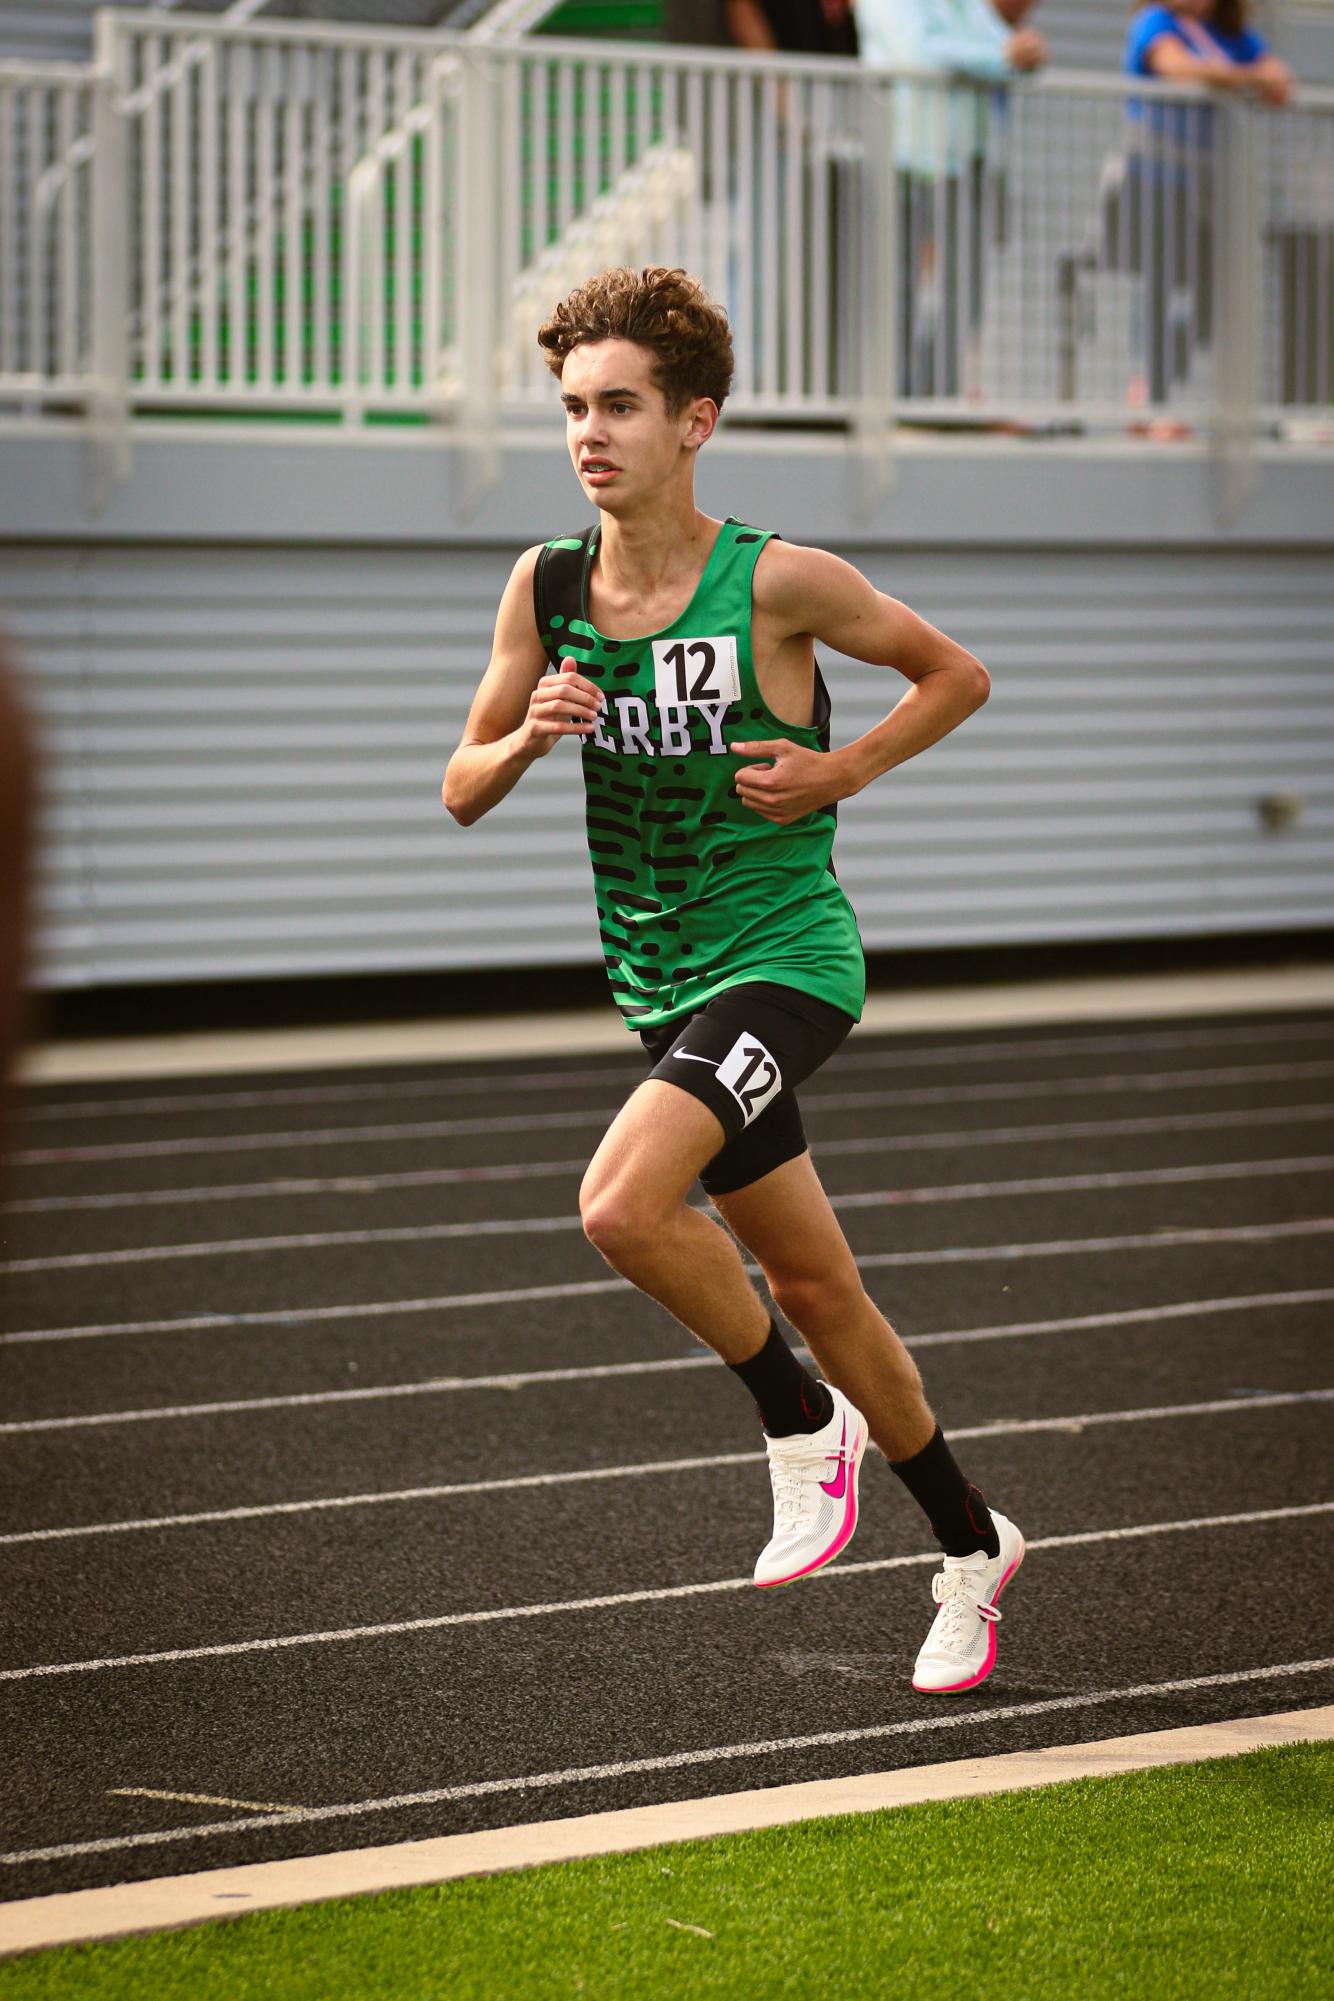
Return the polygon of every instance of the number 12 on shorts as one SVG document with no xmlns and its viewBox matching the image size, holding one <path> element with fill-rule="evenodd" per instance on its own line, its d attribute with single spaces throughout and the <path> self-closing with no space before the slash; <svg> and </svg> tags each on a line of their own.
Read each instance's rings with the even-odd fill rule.
<svg viewBox="0 0 1334 2001">
<path fill-rule="evenodd" d="M 781 1072 L 776 1060 L 757 1037 L 744 1033 L 719 1065 L 716 1073 L 718 1081 L 726 1087 L 741 1107 L 745 1116 L 744 1122 L 747 1127 L 783 1088 Z"/>
</svg>

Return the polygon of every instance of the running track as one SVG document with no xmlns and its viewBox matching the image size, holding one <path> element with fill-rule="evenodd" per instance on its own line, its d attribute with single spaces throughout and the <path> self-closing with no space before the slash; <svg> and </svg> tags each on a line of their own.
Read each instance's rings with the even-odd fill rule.
<svg viewBox="0 0 1334 2001">
<path fill-rule="evenodd" d="M 907 1679 L 930 1616 L 930 1536 L 884 1465 L 866 1464 L 861 1529 L 843 1561 L 791 1591 L 761 1595 L 746 1580 L 768 1528 L 768 1489 L 751 1405 L 663 1311 L 616 1280 L 577 1228 L 577 1182 L 605 1124 L 642 1071 L 633 1054 L 40 1088 L 26 1100 L 4 1218 L 0 1720 L 9 1778 L 0 1880 L 8 1897 L 1208 1721 L 1334 1701 L 1334 1611 L 1318 1582 L 1333 1517 L 1334 1019 L 1309 1013 L 855 1038 L 802 1093 L 814 1153 L 874 1296 L 914 1346 L 934 1402 L 971 1476 L 1024 1527 L 1031 1554 L 1006 1598 L 994 1678 L 955 1703 L 916 1698 Z"/>
</svg>

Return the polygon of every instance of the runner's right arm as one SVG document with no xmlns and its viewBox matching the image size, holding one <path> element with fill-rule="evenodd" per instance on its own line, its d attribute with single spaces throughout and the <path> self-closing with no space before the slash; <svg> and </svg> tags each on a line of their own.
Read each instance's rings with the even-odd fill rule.
<svg viewBox="0 0 1334 2001">
<path fill-rule="evenodd" d="M 505 797 L 536 759 L 549 753 L 559 736 L 587 734 L 605 698 L 594 684 L 580 675 L 573 660 L 563 661 L 559 675 L 547 675 L 547 657 L 538 635 L 533 607 L 533 576 L 541 545 L 527 550 L 513 569 L 499 608 L 491 659 L 474 698 L 459 746 L 450 759 L 442 788 L 443 804 L 461 826 L 471 825 Z"/>
</svg>

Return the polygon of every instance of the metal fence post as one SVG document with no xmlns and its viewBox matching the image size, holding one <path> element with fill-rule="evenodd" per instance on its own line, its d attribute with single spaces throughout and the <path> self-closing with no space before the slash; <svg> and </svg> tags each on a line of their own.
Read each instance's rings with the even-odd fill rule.
<svg viewBox="0 0 1334 2001">
<path fill-rule="evenodd" d="M 98 57 L 92 92 L 90 349 L 92 381 L 88 402 L 85 454 L 85 495 L 89 513 L 95 516 L 105 510 L 114 484 L 130 478 L 132 459 L 129 428 L 129 221 L 128 128 L 121 95 L 115 21 L 103 15 L 98 22 Z"/>
<path fill-rule="evenodd" d="M 446 157 L 445 134 L 449 93 L 457 62 L 452 56 L 437 57 L 431 66 L 427 87 L 429 118 L 425 133 L 423 206 L 421 224 L 423 242 L 421 364 L 422 386 L 431 418 L 437 422 L 443 414 L 440 384 L 445 319 L 446 241 L 452 237 L 454 216 L 446 211 L 454 196 L 445 192 Z"/>
<path fill-rule="evenodd" d="M 370 379 L 367 360 L 371 347 L 369 332 L 372 316 L 383 312 L 384 286 L 382 260 L 375 257 L 383 215 L 381 161 L 374 149 L 350 171 L 345 182 L 344 291 L 342 306 L 342 399 L 344 420 L 353 426 L 363 422 L 368 391 L 382 392 L 383 381 Z M 367 255 L 367 238 L 371 243 L 371 255 Z"/>
<path fill-rule="evenodd" d="M 893 485 L 895 416 L 898 376 L 898 239 L 894 173 L 894 87 L 876 79 L 859 80 L 864 169 L 860 181 L 857 239 L 861 247 L 861 279 L 852 289 L 860 327 L 857 379 L 853 405 L 859 512 L 867 520 Z"/>
<path fill-rule="evenodd" d="M 461 474 L 459 516 L 468 519 L 500 475 L 498 339 L 499 182 L 498 167 L 500 100 L 496 59 L 483 47 L 461 56 L 458 134 L 458 291 L 456 304 L 461 398 L 460 417 Z"/>
<path fill-rule="evenodd" d="M 1216 519 L 1223 528 L 1235 523 L 1254 482 L 1258 388 L 1261 249 L 1259 240 L 1260 216 L 1257 181 L 1257 116 L 1266 115 L 1243 103 L 1230 102 L 1217 107 L 1218 139 L 1213 196 L 1218 296 L 1213 459 Z"/>
</svg>

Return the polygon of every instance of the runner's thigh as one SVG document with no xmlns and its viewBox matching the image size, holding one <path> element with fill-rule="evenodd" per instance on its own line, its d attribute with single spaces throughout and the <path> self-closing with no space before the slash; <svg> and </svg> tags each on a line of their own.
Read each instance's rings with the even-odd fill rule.
<svg viewBox="0 0 1334 2001">
<path fill-rule="evenodd" d="M 806 1150 L 806 1140 L 794 1089 L 834 1053 L 854 1025 L 852 1016 L 801 992 L 767 982 L 754 982 L 724 991 L 684 1022 L 640 1034 L 654 1064 L 650 1074 L 689 1092 L 715 1112 L 727 1136 L 723 1146 L 699 1176 L 708 1194 L 728 1193 L 752 1183 Z"/>
</svg>

